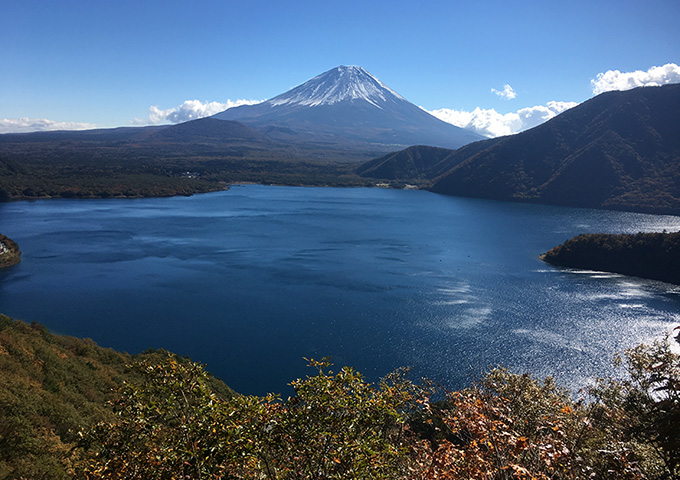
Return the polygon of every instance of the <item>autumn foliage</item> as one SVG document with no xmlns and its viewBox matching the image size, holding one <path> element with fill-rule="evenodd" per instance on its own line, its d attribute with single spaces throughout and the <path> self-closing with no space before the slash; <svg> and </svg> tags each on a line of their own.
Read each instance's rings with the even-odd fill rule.
<svg viewBox="0 0 680 480">
<path fill-rule="evenodd" d="M 412 381 L 405 369 L 394 372 L 372 384 L 350 367 L 334 370 L 328 359 L 308 360 L 313 373 L 291 383 L 295 393 L 290 398 L 245 396 L 234 393 L 199 365 L 164 351 L 149 351 L 134 357 L 97 346 L 94 342 L 52 334 L 39 324 L 30 325 L 0 316 L 0 478 L 5 479 L 316 479 L 558 479 L 680 479 L 680 358 L 668 341 L 637 346 L 617 360 L 623 370 L 618 378 L 603 379 L 575 398 L 550 379 L 541 380 L 496 367 L 464 390 L 444 392 L 423 381 Z"/>
<path fill-rule="evenodd" d="M 134 367 L 145 381 L 126 385 L 113 405 L 117 420 L 101 423 L 84 433 L 73 458 L 77 477 L 91 479 L 339 479 L 343 478 L 410 479 L 612 479 L 679 478 L 680 359 L 665 342 L 630 350 L 626 364 L 627 380 L 604 380 L 579 402 L 548 379 L 541 381 L 498 368 L 489 372 L 470 389 L 439 394 L 427 383 L 410 381 L 405 370 L 394 372 L 375 385 L 367 382 L 357 371 L 347 367 L 333 373 L 329 360 L 309 361 L 317 374 L 291 382 L 296 394 L 286 400 L 276 397 L 218 396 L 208 385 L 203 367 L 168 357 L 164 363 L 141 363 Z"/>
</svg>

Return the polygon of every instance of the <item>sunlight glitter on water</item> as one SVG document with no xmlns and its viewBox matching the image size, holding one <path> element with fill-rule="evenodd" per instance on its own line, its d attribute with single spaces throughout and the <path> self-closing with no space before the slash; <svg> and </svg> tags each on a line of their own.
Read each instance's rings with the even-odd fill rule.
<svg viewBox="0 0 680 480">
<path fill-rule="evenodd" d="M 0 312 L 30 321 L 36 320 L 61 333 L 93 338 L 101 344 L 132 352 L 163 347 L 208 364 L 209 369 L 243 394 L 282 390 L 291 379 L 307 374 L 302 357 L 333 356 L 338 365 L 350 364 L 373 380 L 400 366 L 413 366 L 415 375 L 427 375 L 451 387 L 465 385 L 475 374 L 497 363 L 541 376 L 550 375 L 576 391 L 586 380 L 611 372 L 611 355 L 640 342 L 658 338 L 680 323 L 680 287 L 600 272 L 550 268 L 538 260 L 538 255 L 584 230 L 634 231 L 680 230 L 680 218 L 494 202 L 439 196 L 427 192 L 366 189 L 327 189 L 249 186 L 206 195 L 168 199 L 44 201 L 0 204 L 0 231 L 18 241 L 24 253 L 22 264 L 0 274 Z"/>
</svg>

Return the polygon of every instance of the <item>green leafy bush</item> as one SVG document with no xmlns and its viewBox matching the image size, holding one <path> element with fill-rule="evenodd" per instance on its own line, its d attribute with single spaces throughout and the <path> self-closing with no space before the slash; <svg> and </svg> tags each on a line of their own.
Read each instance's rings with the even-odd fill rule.
<svg viewBox="0 0 680 480">
<path fill-rule="evenodd" d="M 669 341 L 637 346 L 618 361 L 625 371 L 620 379 L 603 379 L 577 402 L 550 378 L 542 380 L 496 367 L 469 388 L 452 392 L 439 392 L 426 382 L 414 383 L 403 369 L 392 373 L 376 384 L 370 383 L 349 366 L 334 372 L 328 359 L 308 361 L 315 374 L 291 382 L 295 395 L 286 399 L 237 395 L 194 362 L 163 351 L 149 351 L 134 357 L 98 347 L 93 341 L 53 335 L 39 324 L 28 325 L 0 315 L 0 478 L 61 479 L 332 479 L 552 479 L 680 479 L 680 358 Z"/>
</svg>

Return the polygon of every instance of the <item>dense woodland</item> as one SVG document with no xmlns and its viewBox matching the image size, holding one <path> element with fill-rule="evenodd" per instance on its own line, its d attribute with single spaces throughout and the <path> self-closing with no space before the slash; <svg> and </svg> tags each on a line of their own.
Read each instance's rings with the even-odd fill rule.
<svg viewBox="0 0 680 480">
<path fill-rule="evenodd" d="M 558 266 L 611 272 L 680 284 L 680 232 L 672 233 L 603 234 L 582 234 L 567 241 L 542 255 L 541 259 L 551 264 Z"/>
<path fill-rule="evenodd" d="M 55 162 L 35 156 L 20 162 L 0 157 L 0 201 L 48 198 L 128 198 L 188 195 L 226 189 L 229 184 L 242 183 L 273 184 L 299 186 L 374 186 L 375 182 L 355 175 L 350 167 L 343 165 L 272 160 L 233 158 L 216 156 L 184 158 L 163 157 L 138 159 L 135 163 L 120 162 L 116 159 L 96 160 L 85 159 L 81 161 Z"/>
<path fill-rule="evenodd" d="M 603 379 L 577 400 L 549 379 L 538 379 L 496 368 L 462 391 L 441 391 L 426 381 L 412 381 L 407 370 L 397 370 L 373 385 L 349 366 L 335 370 L 328 359 L 309 360 L 310 376 L 292 381 L 295 394 L 291 398 L 243 396 L 235 393 L 197 364 L 163 351 L 151 351 L 133 356 L 97 346 L 95 342 L 51 334 L 45 327 L 0 317 L 0 478 L 61 479 L 75 478 L 98 479 L 231 479 L 411 478 L 428 479 L 680 479 L 680 357 L 672 352 L 667 341 L 630 349 L 621 361 L 626 380 Z"/>
<path fill-rule="evenodd" d="M 571 206 L 672 214 L 680 214 L 680 136 L 677 131 L 680 120 L 680 84 L 658 87 L 644 87 L 626 91 L 607 92 L 587 101 L 532 129 L 513 135 L 468 145 L 452 153 L 446 160 L 455 166 L 436 180 L 432 191 L 456 195 Z"/>
<path fill-rule="evenodd" d="M 80 439 L 79 432 L 99 422 L 114 421 L 117 417 L 108 402 L 114 400 L 125 382 L 143 382 L 143 378 L 127 366 L 133 363 L 144 361 L 163 363 L 170 355 L 165 351 L 150 351 L 134 356 L 100 347 L 90 340 L 52 334 L 43 325 L 23 323 L 0 314 L 0 479 L 60 479 L 73 478 L 71 467 L 72 449 Z M 212 390 L 225 399 L 233 393 L 224 384 L 209 376 L 204 378 Z M 187 359 L 174 359 L 178 362 L 188 364 Z"/>
<path fill-rule="evenodd" d="M 80 198 L 96 198 L 183 195 L 219 190 L 231 183 L 247 182 L 269 184 L 351 186 L 376 184 L 357 175 L 353 171 L 357 164 L 381 154 L 384 150 L 361 144 L 327 144 L 322 141 L 300 144 L 292 144 L 273 140 L 264 134 L 237 122 L 205 118 L 171 126 L 107 129 L 76 132 L 39 132 L 28 134 L 0 134 L 0 200 L 27 199 L 53 197 Z"/>
</svg>

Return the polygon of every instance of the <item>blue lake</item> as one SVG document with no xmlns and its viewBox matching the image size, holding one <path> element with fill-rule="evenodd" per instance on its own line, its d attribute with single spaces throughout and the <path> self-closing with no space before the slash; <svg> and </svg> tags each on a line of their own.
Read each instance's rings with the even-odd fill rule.
<svg viewBox="0 0 680 480">
<path fill-rule="evenodd" d="M 190 197 L 128 200 L 51 200 L 0 204 L 0 231 L 18 242 L 24 255 L 21 265 L 0 271 L 0 312 L 13 317 L 43 323 L 55 332 L 94 339 L 101 345 L 135 353 L 151 348 L 165 348 L 206 364 L 210 371 L 241 393 L 285 392 L 287 382 L 310 373 L 302 357 L 332 356 L 336 366 L 351 364 L 373 381 L 399 366 L 412 366 L 417 376 L 423 375 L 457 388 L 488 367 L 497 364 L 542 376 L 551 375 L 573 390 L 594 377 L 609 373 L 613 353 L 659 336 L 680 322 L 680 289 L 667 284 L 616 275 L 559 270 L 542 263 L 537 255 L 579 233 L 680 230 L 680 217 L 518 204 L 442 196 L 423 191 L 237 186 L 227 191 Z"/>
</svg>

